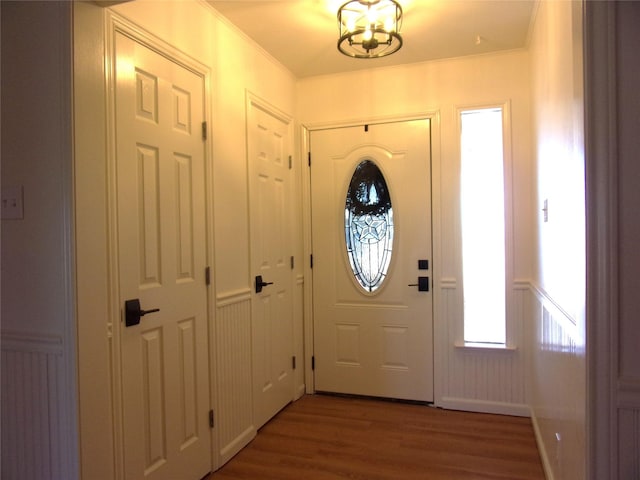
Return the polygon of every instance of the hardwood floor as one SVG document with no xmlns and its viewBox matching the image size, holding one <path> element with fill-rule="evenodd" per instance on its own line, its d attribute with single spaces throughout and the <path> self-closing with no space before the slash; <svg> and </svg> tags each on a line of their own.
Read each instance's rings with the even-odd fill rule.
<svg viewBox="0 0 640 480">
<path fill-rule="evenodd" d="M 263 427 L 249 445 L 222 468 L 209 476 L 208 480 L 246 479 L 275 480 L 314 480 L 347 479 L 376 480 L 423 479 L 471 480 L 545 480 L 530 420 L 526 418 L 441 410 L 427 406 L 375 400 L 317 395 L 307 395 L 287 407 Z"/>
</svg>

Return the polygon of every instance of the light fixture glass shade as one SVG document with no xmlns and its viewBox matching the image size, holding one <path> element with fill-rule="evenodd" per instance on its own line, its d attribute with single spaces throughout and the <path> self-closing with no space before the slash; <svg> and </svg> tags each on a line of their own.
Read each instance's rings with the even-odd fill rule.
<svg viewBox="0 0 640 480">
<path fill-rule="evenodd" d="M 340 35 L 337 45 L 339 51 L 348 56 L 358 58 L 375 58 L 389 55 L 399 50 L 403 43 L 400 31 L 402 20 L 402 8 L 396 0 L 351 0 L 341 6 L 337 14 Z"/>
</svg>

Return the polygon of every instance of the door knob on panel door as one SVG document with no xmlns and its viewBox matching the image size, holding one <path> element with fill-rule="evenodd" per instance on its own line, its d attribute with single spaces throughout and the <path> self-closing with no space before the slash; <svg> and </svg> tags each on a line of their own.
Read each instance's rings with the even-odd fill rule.
<svg viewBox="0 0 640 480">
<path fill-rule="evenodd" d="M 125 326 L 127 327 L 136 325 L 140 323 L 140 318 L 146 314 L 158 312 L 159 310 L 158 308 L 147 310 L 142 310 L 141 308 L 139 299 L 134 299 L 125 301 Z"/>
<path fill-rule="evenodd" d="M 274 283 L 272 282 L 264 282 L 261 275 L 257 275 L 255 278 L 255 291 L 256 293 L 260 293 L 265 286 L 271 285 Z"/>
</svg>

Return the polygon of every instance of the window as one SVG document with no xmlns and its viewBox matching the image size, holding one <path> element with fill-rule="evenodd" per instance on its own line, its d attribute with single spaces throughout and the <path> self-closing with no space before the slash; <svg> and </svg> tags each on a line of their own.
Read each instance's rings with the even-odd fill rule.
<svg viewBox="0 0 640 480">
<path fill-rule="evenodd" d="M 460 111 L 461 149 L 461 180 L 462 271 L 464 306 L 464 343 L 506 344 L 506 281 L 505 192 L 503 134 L 503 111 L 501 107 Z"/>
<path fill-rule="evenodd" d="M 389 193 L 386 182 L 380 170 L 375 163 L 370 160 L 364 160 L 356 167 L 347 192 L 345 207 L 345 236 L 347 253 L 352 270 L 356 280 L 365 291 L 371 293 L 378 289 L 385 279 L 390 262 L 393 243 L 393 212 Z"/>
</svg>

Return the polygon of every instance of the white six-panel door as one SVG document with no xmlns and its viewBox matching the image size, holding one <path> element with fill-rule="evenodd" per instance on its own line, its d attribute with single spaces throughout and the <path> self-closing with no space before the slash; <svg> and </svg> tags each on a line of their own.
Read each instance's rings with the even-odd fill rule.
<svg viewBox="0 0 640 480">
<path fill-rule="evenodd" d="M 205 194 L 205 150 L 200 126 L 204 118 L 204 82 L 202 77 L 121 33 L 116 33 L 116 155 L 119 292 L 123 308 L 126 300 L 138 299 L 143 310 L 160 309 L 141 317 L 139 324 L 121 328 L 121 367 L 123 410 L 124 463 L 126 479 L 197 480 L 208 474 L 211 466 L 211 440 L 208 416 L 210 402 L 209 391 L 206 265 Z"/>
<path fill-rule="evenodd" d="M 290 120 L 259 103 L 251 96 L 248 101 L 247 123 L 250 188 L 250 215 L 252 295 L 252 327 L 254 422 L 256 429 L 261 426 L 293 399 L 293 368 L 292 364 L 293 344 L 292 273 L 291 257 L 292 253 L 291 230 L 291 182 L 292 178 L 290 166 L 291 143 Z M 265 284 L 256 290 L 256 282 L 260 277 Z"/>
<path fill-rule="evenodd" d="M 420 120 L 314 131 L 310 133 L 311 169 L 315 390 L 422 401 L 433 401 L 433 368 L 432 291 L 418 291 L 418 276 L 431 278 L 431 191 L 430 168 L 430 121 Z M 394 236 L 390 267 L 382 286 L 373 293 L 366 292 L 356 281 L 346 252 L 345 233 L 345 201 L 351 178 L 357 165 L 364 160 L 372 160 L 384 175 L 390 194 L 394 220 Z M 419 269 L 418 260 L 428 261 L 428 268 Z"/>
</svg>

